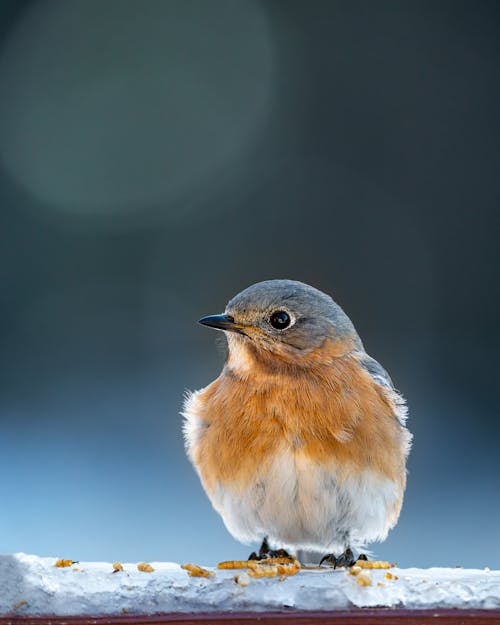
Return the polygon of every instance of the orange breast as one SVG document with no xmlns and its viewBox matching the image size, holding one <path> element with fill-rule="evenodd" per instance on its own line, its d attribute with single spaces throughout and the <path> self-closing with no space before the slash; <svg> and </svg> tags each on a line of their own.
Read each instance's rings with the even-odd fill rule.
<svg viewBox="0 0 500 625">
<path fill-rule="evenodd" d="M 319 463 L 333 466 L 339 479 L 358 471 L 370 469 L 398 482 L 404 488 L 405 474 L 405 446 L 401 429 L 394 415 L 394 410 L 389 397 L 360 366 L 353 356 L 347 355 L 326 365 L 322 364 L 306 369 L 301 368 L 289 369 L 270 375 L 255 366 L 251 376 L 241 377 L 226 366 L 220 377 L 202 391 L 199 397 L 200 418 L 207 426 L 193 455 L 205 487 L 210 493 L 218 482 L 237 490 L 246 488 L 258 472 L 262 474 L 277 453 L 299 453 Z"/>
</svg>

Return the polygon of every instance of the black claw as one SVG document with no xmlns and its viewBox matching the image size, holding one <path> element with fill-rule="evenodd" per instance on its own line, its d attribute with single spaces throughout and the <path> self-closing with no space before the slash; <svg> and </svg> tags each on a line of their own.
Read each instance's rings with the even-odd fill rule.
<svg viewBox="0 0 500 625">
<path fill-rule="evenodd" d="M 323 557 L 318 565 L 321 566 L 323 562 L 327 562 L 333 565 L 334 570 L 338 567 L 349 567 L 353 566 L 356 562 L 352 550 L 348 547 L 341 555 L 337 557 L 333 554 L 328 554 Z"/>
<path fill-rule="evenodd" d="M 274 557 L 291 558 L 290 554 L 284 549 L 280 549 L 276 550 L 272 550 L 270 551 L 271 557 Z"/>
<path fill-rule="evenodd" d="M 364 561 L 368 561 L 368 556 L 367 558 L 366 554 L 360 554 L 357 559 L 360 560 Z"/>
<path fill-rule="evenodd" d="M 337 566 L 344 566 L 349 567 L 354 565 L 356 561 L 353 554 L 352 550 L 348 547 L 337 559 Z"/>
<path fill-rule="evenodd" d="M 324 563 L 322 562 L 327 562 L 333 565 L 333 568 L 336 569 L 338 561 L 334 554 L 326 554 L 320 561 L 319 566 L 320 566 Z"/>
<path fill-rule="evenodd" d="M 279 557 L 288 558 L 292 559 L 290 555 L 285 549 L 271 550 L 270 548 L 266 537 L 265 537 L 259 550 L 258 555 L 256 552 L 252 552 L 247 560 L 261 560 L 271 558 Z"/>
</svg>

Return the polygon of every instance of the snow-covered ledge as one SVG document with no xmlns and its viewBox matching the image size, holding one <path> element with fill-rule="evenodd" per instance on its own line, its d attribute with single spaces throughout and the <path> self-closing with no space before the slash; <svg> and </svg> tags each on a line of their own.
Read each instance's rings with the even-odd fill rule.
<svg viewBox="0 0 500 625">
<path fill-rule="evenodd" d="M 216 612 L 325 610 L 329 611 L 371 607 L 422 609 L 500 609 L 500 571 L 456 568 L 404 569 L 377 570 L 363 571 L 363 581 L 343 570 L 302 570 L 295 575 L 283 578 L 240 579 L 241 586 L 234 579 L 236 571 L 211 569 L 215 574 L 207 578 L 191 577 L 176 563 L 149 562 L 153 571 L 139 570 L 137 564 L 123 563 L 123 570 L 114 571 L 112 564 L 99 562 L 82 562 L 60 568 L 55 566 L 56 558 L 43 558 L 20 553 L 0 556 L 0 615 L 105 615 Z"/>
</svg>

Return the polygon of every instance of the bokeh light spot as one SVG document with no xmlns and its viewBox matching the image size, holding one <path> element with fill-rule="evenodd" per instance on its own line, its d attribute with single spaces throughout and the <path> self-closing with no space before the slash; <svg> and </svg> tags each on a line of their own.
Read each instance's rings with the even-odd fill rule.
<svg viewBox="0 0 500 625">
<path fill-rule="evenodd" d="M 200 197 L 250 146 L 269 111 L 272 95 L 272 44 L 267 17 L 261 5 L 252 1 L 152 0 L 142 4 L 131 0 L 87 1 L 43 0 L 28 9 L 7 41 L 0 58 L 0 153 L 5 167 L 21 186 L 46 205 L 74 215 L 128 217 L 136 212 L 145 218 L 149 211 L 169 215 L 190 203 L 178 201 L 193 191 Z"/>
</svg>

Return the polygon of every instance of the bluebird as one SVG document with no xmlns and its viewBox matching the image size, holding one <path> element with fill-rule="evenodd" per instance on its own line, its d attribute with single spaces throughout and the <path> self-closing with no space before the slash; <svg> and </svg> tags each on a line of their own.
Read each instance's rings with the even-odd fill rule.
<svg viewBox="0 0 500 625">
<path fill-rule="evenodd" d="M 186 451 L 215 510 L 220 514 L 229 532 L 242 543 L 262 543 L 260 557 L 273 553 L 268 544 L 281 548 L 278 553 L 301 550 L 325 553 L 323 560 L 335 565 L 352 563 L 352 548 L 358 549 L 370 542 L 384 540 L 399 518 L 406 482 L 406 462 L 412 437 L 405 425 L 407 412 L 405 401 L 382 366 L 367 354 L 351 320 L 330 296 L 306 284 L 291 280 L 270 280 L 251 285 L 230 300 L 223 314 L 202 317 L 199 323 L 225 332 L 229 354 L 219 377 L 205 388 L 187 395 L 183 409 Z"/>
</svg>

